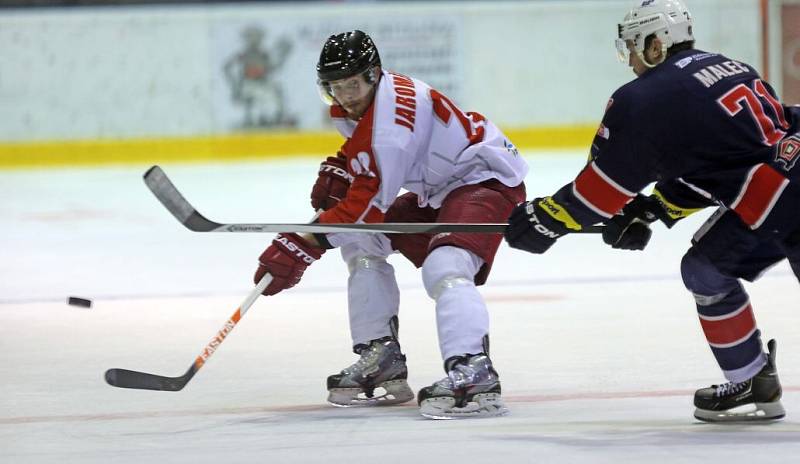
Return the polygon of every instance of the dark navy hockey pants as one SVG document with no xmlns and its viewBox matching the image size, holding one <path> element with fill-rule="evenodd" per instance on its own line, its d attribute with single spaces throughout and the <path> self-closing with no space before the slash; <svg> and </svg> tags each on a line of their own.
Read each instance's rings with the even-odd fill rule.
<svg viewBox="0 0 800 464">
<path fill-rule="evenodd" d="M 765 363 L 761 339 L 749 297 L 739 280 L 754 281 L 767 270 L 784 259 L 788 259 L 795 275 L 800 279 L 800 229 L 780 241 L 751 230 L 730 210 L 720 208 L 696 233 L 692 246 L 683 258 L 681 268 L 684 284 L 693 293 L 700 322 L 712 352 L 728 380 L 734 382 L 740 382 L 753 376 Z"/>
</svg>

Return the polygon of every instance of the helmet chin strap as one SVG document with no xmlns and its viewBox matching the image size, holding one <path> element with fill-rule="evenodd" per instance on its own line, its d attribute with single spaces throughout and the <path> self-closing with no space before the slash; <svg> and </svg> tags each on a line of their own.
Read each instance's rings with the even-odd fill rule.
<svg viewBox="0 0 800 464">
<path fill-rule="evenodd" d="M 644 53 L 639 51 L 636 52 L 641 61 L 646 67 L 651 69 L 664 62 L 666 58 L 667 49 L 666 45 L 662 44 L 661 50 L 662 52 L 661 56 L 661 60 L 656 63 L 652 64 L 644 57 Z"/>
</svg>

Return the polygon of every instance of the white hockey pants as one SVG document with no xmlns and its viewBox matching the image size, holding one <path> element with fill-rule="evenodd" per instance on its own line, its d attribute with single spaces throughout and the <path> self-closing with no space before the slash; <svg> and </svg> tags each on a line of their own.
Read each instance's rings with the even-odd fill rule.
<svg viewBox="0 0 800 464">
<path fill-rule="evenodd" d="M 435 300 L 438 335 L 441 354 L 443 359 L 467 353 L 473 354 L 483 352 L 483 337 L 488 334 L 489 326 L 488 310 L 474 283 L 474 277 L 483 264 L 483 260 L 469 251 L 451 246 L 442 246 L 433 250 L 422 265 L 422 280 L 428 295 Z M 341 252 L 350 272 L 348 283 L 348 296 L 351 336 L 354 345 L 367 343 L 371 340 L 391 335 L 389 320 L 399 312 L 399 293 L 393 267 L 385 261 L 392 252 L 390 242 L 384 235 L 376 234 L 342 245 Z"/>
</svg>

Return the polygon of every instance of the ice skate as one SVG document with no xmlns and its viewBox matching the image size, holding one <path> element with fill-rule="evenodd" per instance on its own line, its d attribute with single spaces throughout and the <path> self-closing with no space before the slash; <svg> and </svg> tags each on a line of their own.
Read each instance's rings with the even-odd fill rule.
<svg viewBox="0 0 800 464">
<path fill-rule="evenodd" d="M 768 343 L 769 354 L 767 363 L 758 374 L 744 382 L 716 385 L 698 390 L 695 394 L 694 402 L 696 409 L 694 415 L 697 419 L 708 422 L 733 422 L 766 421 L 780 419 L 785 416 L 785 411 L 780 401 L 782 390 L 777 373 L 775 361 L 776 353 L 776 341 L 771 339 Z"/>
<path fill-rule="evenodd" d="M 452 357 L 445 362 L 447 377 L 419 391 L 418 399 L 421 416 L 433 419 L 453 419 L 475 417 L 491 417 L 506 414 L 508 411 L 501 399 L 501 389 L 498 375 L 492 366 L 491 361 L 486 354 L 482 354 Z"/>
<path fill-rule="evenodd" d="M 404 403 L 414 398 L 414 394 L 407 382 L 407 374 L 406 359 L 400 350 L 400 346 L 395 338 L 390 336 L 375 340 L 368 345 L 359 347 L 358 352 L 360 358 L 356 363 L 344 369 L 341 373 L 329 376 L 327 380 L 327 387 L 329 392 L 328 401 L 331 405 L 339 407 L 364 406 L 386 406 Z"/>
</svg>

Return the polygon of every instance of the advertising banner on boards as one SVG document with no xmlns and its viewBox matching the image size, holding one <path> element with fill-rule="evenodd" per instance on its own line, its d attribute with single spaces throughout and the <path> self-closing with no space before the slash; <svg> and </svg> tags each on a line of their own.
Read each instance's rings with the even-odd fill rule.
<svg viewBox="0 0 800 464">
<path fill-rule="evenodd" d="M 800 104 L 800 4 L 796 3 L 792 4 L 787 4 L 782 5 L 781 17 L 782 23 L 782 74 L 783 88 L 781 93 L 784 104 Z"/>
<path fill-rule="evenodd" d="M 220 22 L 213 25 L 211 36 L 212 98 L 216 129 L 221 132 L 254 130 L 285 129 L 317 130 L 330 128 L 326 107 L 318 96 L 315 67 L 323 44 L 330 35 L 359 28 L 372 37 L 378 47 L 384 68 L 421 79 L 457 102 L 462 97 L 464 55 L 461 24 L 457 17 L 444 18 L 433 14 L 429 16 L 374 16 L 364 20 L 348 21 L 331 18 L 300 18 L 296 20 L 260 18 L 252 21 Z"/>
</svg>

